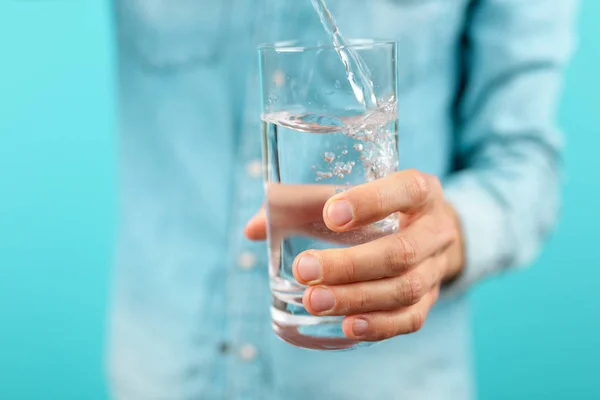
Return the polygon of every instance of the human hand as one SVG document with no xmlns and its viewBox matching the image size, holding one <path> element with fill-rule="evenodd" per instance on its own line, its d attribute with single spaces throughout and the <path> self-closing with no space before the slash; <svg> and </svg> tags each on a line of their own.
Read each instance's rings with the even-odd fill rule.
<svg viewBox="0 0 600 400">
<path fill-rule="evenodd" d="M 306 185 L 278 184 L 270 183 L 267 190 L 267 203 L 269 207 L 270 240 L 273 247 L 278 247 L 285 237 L 298 236 L 308 237 L 331 243 L 350 245 L 354 245 L 368 242 L 385 235 L 381 228 L 367 225 L 360 228 L 337 232 L 329 229 L 324 222 L 323 210 L 328 200 L 338 192 L 339 187 L 331 185 Z M 245 233 L 250 240 L 265 240 L 267 236 L 267 216 L 263 206 L 260 211 L 248 222 Z"/>
<path fill-rule="evenodd" d="M 309 313 L 319 316 L 346 316 L 342 327 L 347 337 L 363 341 L 377 341 L 417 331 L 421 328 L 429 311 L 437 299 L 441 284 L 456 277 L 464 264 L 461 238 L 458 219 L 451 206 L 445 202 L 441 185 L 435 177 L 413 170 L 406 170 L 369 183 L 357 186 L 329 198 L 322 208 L 322 219 L 329 230 L 341 234 L 364 228 L 397 212 L 400 219 L 400 228 L 398 232 L 353 247 L 322 250 L 309 250 L 299 254 L 294 261 L 293 272 L 297 281 L 308 286 L 303 297 L 303 304 Z M 260 214 L 247 224 L 246 234 L 252 239 L 263 239 L 264 215 Z"/>
</svg>

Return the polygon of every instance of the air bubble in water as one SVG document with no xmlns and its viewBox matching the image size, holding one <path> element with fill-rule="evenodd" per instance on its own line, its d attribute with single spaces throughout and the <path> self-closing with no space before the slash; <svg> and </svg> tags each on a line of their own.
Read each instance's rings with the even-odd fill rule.
<svg viewBox="0 0 600 400">
<path fill-rule="evenodd" d="M 331 152 L 325 152 L 323 156 L 323 158 L 327 163 L 331 163 L 335 158 L 335 154 Z"/>
<path fill-rule="evenodd" d="M 342 171 L 346 174 L 350 174 L 352 171 L 354 164 L 355 163 L 347 163 L 342 167 Z"/>
<path fill-rule="evenodd" d="M 317 177 L 317 181 L 324 179 L 328 179 L 332 178 L 333 174 L 331 172 L 327 172 L 317 171 L 316 173 Z"/>
</svg>

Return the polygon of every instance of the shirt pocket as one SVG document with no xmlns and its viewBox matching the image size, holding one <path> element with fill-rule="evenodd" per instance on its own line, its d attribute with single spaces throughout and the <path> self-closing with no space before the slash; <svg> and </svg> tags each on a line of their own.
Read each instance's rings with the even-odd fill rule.
<svg viewBox="0 0 600 400">
<path fill-rule="evenodd" d="M 137 57 L 147 66 L 155 69 L 174 68 L 198 63 L 207 64 L 217 61 L 221 53 L 220 48 L 225 42 L 229 20 L 227 11 L 230 7 L 231 0 L 118 0 L 116 6 L 119 35 L 123 51 L 132 56 Z"/>
</svg>

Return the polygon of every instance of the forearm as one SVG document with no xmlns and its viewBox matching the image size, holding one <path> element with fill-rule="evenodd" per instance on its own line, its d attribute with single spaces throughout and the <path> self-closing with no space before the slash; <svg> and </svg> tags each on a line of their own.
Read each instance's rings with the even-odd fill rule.
<svg viewBox="0 0 600 400">
<path fill-rule="evenodd" d="M 453 265 L 459 273 L 447 288 L 452 292 L 461 291 L 484 277 L 515 267 L 528 265 L 535 259 L 556 221 L 559 207 L 559 195 L 560 183 L 558 172 L 542 165 L 541 158 L 537 164 L 531 159 L 536 157 L 531 155 L 525 164 L 514 163 L 503 172 L 500 166 L 498 171 L 484 171 L 473 169 L 460 172 L 451 177 L 446 184 L 446 199 L 455 211 L 461 233 L 462 243 L 455 245 Z"/>
<path fill-rule="evenodd" d="M 571 53 L 573 16 L 577 0 L 532 0 L 525 2 L 505 0 L 480 0 L 474 8 L 467 34 L 469 46 L 465 49 L 465 88 L 458 103 L 456 119 L 457 161 L 455 172 L 444 182 L 446 198 L 458 215 L 463 239 L 463 269 L 446 291 L 461 290 L 485 276 L 511 267 L 530 264 L 554 225 L 558 214 L 561 170 L 562 136 L 555 122 L 555 112 L 559 98 L 564 69 Z"/>
</svg>

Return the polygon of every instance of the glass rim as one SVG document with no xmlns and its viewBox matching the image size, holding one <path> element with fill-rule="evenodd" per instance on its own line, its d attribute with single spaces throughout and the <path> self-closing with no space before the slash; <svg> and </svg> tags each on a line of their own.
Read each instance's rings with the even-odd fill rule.
<svg viewBox="0 0 600 400">
<path fill-rule="evenodd" d="M 330 43 L 309 42 L 301 40 L 295 40 L 281 41 L 259 45 L 257 48 L 260 53 L 267 51 L 273 51 L 279 53 L 301 53 L 307 51 L 329 50 L 333 50 L 337 48 L 351 48 L 357 50 L 362 50 L 388 46 L 396 46 L 398 42 L 391 40 L 386 40 L 359 38 L 348 39 L 349 44 L 341 46 L 335 46 L 334 44 Z"/>
</svg>

